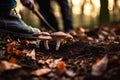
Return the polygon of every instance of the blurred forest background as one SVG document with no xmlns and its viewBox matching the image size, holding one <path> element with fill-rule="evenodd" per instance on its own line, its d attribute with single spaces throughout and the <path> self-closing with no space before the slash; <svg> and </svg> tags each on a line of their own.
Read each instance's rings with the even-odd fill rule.
<svg viewBox="0 0 120 80">
<path fill-rule="evenodd" d="M 97 26 L 102 24 L 106 24 L 114 21 L 116 22 L 120 21 L 120 0 L 68 0 L 69 2 L 70 7 L 73 15 L 73 23 L 74 27 L 78 27 L 83 26 L 81 27 Z M 22 19 L 29 25 L 36 26 L 38 27 L 40 22 L 38 18 L 30 11 L 24 7 L 22 5 L 19 1 L 20 0 L 17 0 L 18 2 L 17 10 L 20 14 Z M 52 5 L 52 6 L 54 10 L 54 14 L 55 14 L 57 19 L 58 19 L 61 30 L 63 26 L 62 24 L 62 21 L 60 11 L 60 9 L 57 3 L 53 0 Z M 37 6 L 37 3 L 36 4 Z"/>
</svg>

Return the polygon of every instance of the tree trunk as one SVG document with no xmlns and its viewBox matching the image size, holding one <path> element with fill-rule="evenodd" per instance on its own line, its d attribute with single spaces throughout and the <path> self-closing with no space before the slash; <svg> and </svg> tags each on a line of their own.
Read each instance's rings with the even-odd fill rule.
<svg viewBox="0 0 120 80">
<path fill-rule="evenodd" d="M 101 24 L 105 24 L 109 22 L 110 20 L 109 12 L 108 7 L 108 0 L 100 0 L 100 5 L 101 3 L 100 11 L 99 22 L 100 26 Z"/>
</svg>

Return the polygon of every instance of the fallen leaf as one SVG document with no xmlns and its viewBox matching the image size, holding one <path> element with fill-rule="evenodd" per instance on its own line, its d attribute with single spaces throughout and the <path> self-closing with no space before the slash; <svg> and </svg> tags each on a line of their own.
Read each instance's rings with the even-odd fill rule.
<svg viewBox="0 0 120 80">
<path fill-rule="evenodd" d="M 50 70 L 52 69 L 46 68 L 42 68 L 44 69 L 39 69 L 32 72 L 30 73 L 37 76 L 39 76 L 44 75 L 52 71 Z"/>
<path fill-rule="evenodd" d="M 16 63 L 17 61 L 17 59 L 16 58 L 12 56 L 9 61 L 11 63 Z"/>
<path fill-rule="evenodd" d="M 45 61 L 43 60 L 38 60 L 38 63 L 41 64 L 45 64 Z"/>
<path fill-rule="evenodd" d="M 35 51 L 35 50 L 34 48 L 31 52 L 26 54 L 26 56 L 28 56 L 32 58 L 34 60 L 36 60 Z"/>
<path fill-rule="evenodd" d="M 65 70 L 65 72 L 69 77 L 73 77 L 77 74 L 71 70 Z"/>
<path fill-rule="evenodd" d="M 14 45 L 11 45 L 7 46 L 7 53 L 12 53 L 14 49 Z"/>
<path fill-rule="evenodd" d="M 51 63 L 49 65 L 50 68 L 55 68 L 57 63 L 62 60 L 62 58 L 58 58 L 60 59 L 57 59 Z"/>
<path fill-rule="evenodd" d="M 56 69 L 60 72 L 58 73 L 62 73 L 60 74 L 64 73 L 65 69 L 65 62 L 61 61 L 59 61 L 56 65 Z"/>
<path fill-rule="evenodd" d="M 97 64 L 100 60 L 100 58 L 97 58 L 96 61 Z"/>
<path fill-rule="evenodd" d="M 23 52 L 21 53 L 25 54 L 29 54 L 31 52 L 29 50 L 25 49 L 21 51 Z"/>
<path fill-rule="evenodd" d="M 22 51 L 15 49 L 14 51 L 13 49 L 13 53 L 18 56 L 22 56 L 23 55 Z"/>
<path fill-rule="evenodd" d="M 106 39 L 104 38 L 106 37 L 101 34 L 99 34 L 98 37 L 102 40 Z"/>
<path fill-rule="evenodd" d="M 87 35 L 83 33 L 84 34 L 77 34 L 76 37 L 78 37 L 80 39 L 86 39 L 87 37 Z"/>
<path fill-rule="evenodd" d="M 14 41 L 9 43 L 8 42 L 7 47 L 8 47 L 12 45 L 15 46 L 16 44 L 16 42 Z"/>
<path fill-rule="evenodd" d="M 93 64 L 91 74 L 97 76 L 103 75 L 101 74 L 107 69 L 108 59 L 106 54 L 103 58 L 94 65 Z"/>
<path fill-rule="evenodd" d="M 38 42 L 34 41 L 29 41 L 29 44 L 37 45 L 35 44 Z"/>
<path fill-rule="evenodd" d="M 91 63 L 89 64 L 91 67 L 100 61 L 100 58 L 96 58 L 96 59 L 95 63 Z"/>
<path fill-rule="evenodd" d="M 21 43 L 22 44 L 27 46 L 28 48 L 29 42 L 28 40 L 22 40 Z"/>
<path fill-rule="evenodd" d="M 21 66 L 16 64 L 5 61 L 1 61 L 0 66 L 0 72 L 7 70 L 18 69 L 16 68 L 21 68 Z"/>
<path fill-rule="evenodd" d="M 54 62 L 54 60 L 52 59 L 47 59 L 45 62 L 45 63 L 50 64 Z"/>
</svg>

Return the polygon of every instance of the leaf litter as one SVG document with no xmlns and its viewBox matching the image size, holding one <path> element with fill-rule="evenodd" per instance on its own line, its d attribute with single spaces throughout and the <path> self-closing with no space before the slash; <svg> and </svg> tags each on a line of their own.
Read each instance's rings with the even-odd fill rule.
<svg viewBox="0 0 120 80">
<path fill-rule="evenodd" d="M 0 80 L 51 80 L 120 80 L 120 75 L 119 77 L 120 71 L 120 33 L 119 35 L 120 29 L 120 23 L 112 23 L 107 25 L 106 25 L 99 28 L 85 28 L 84 32 L 84 36 L 79 34 L 75 35 L 73 35 L 74 39 L 74 41 L 63 44 L 57 52 L 55 49 L 56 44 L 54 41 L 50 41 L 49 44 L 50 49 L 46 50 L 43 43 L 39 43 L 39 40 L 33 41 L 19 39 L 15 40 L 10 37 L 12 36 L 4 36 L 4 39 L 0 38 Z M 77 31 L 75 32 L 81 33 L 78 29 L 76 29 Z"/>
</svg>

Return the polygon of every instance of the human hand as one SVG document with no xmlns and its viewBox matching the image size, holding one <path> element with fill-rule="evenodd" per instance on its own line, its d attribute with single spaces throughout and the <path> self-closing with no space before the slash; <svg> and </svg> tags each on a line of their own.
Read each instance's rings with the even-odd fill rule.
<svg viewBox="0 0 120 80">
<path fill-rule="evenodd" d="M 29 9 L 32 10 L 34 10 L 35 6 L 34 0 L 21 0 L 21 3 Z"/>
</svg>

